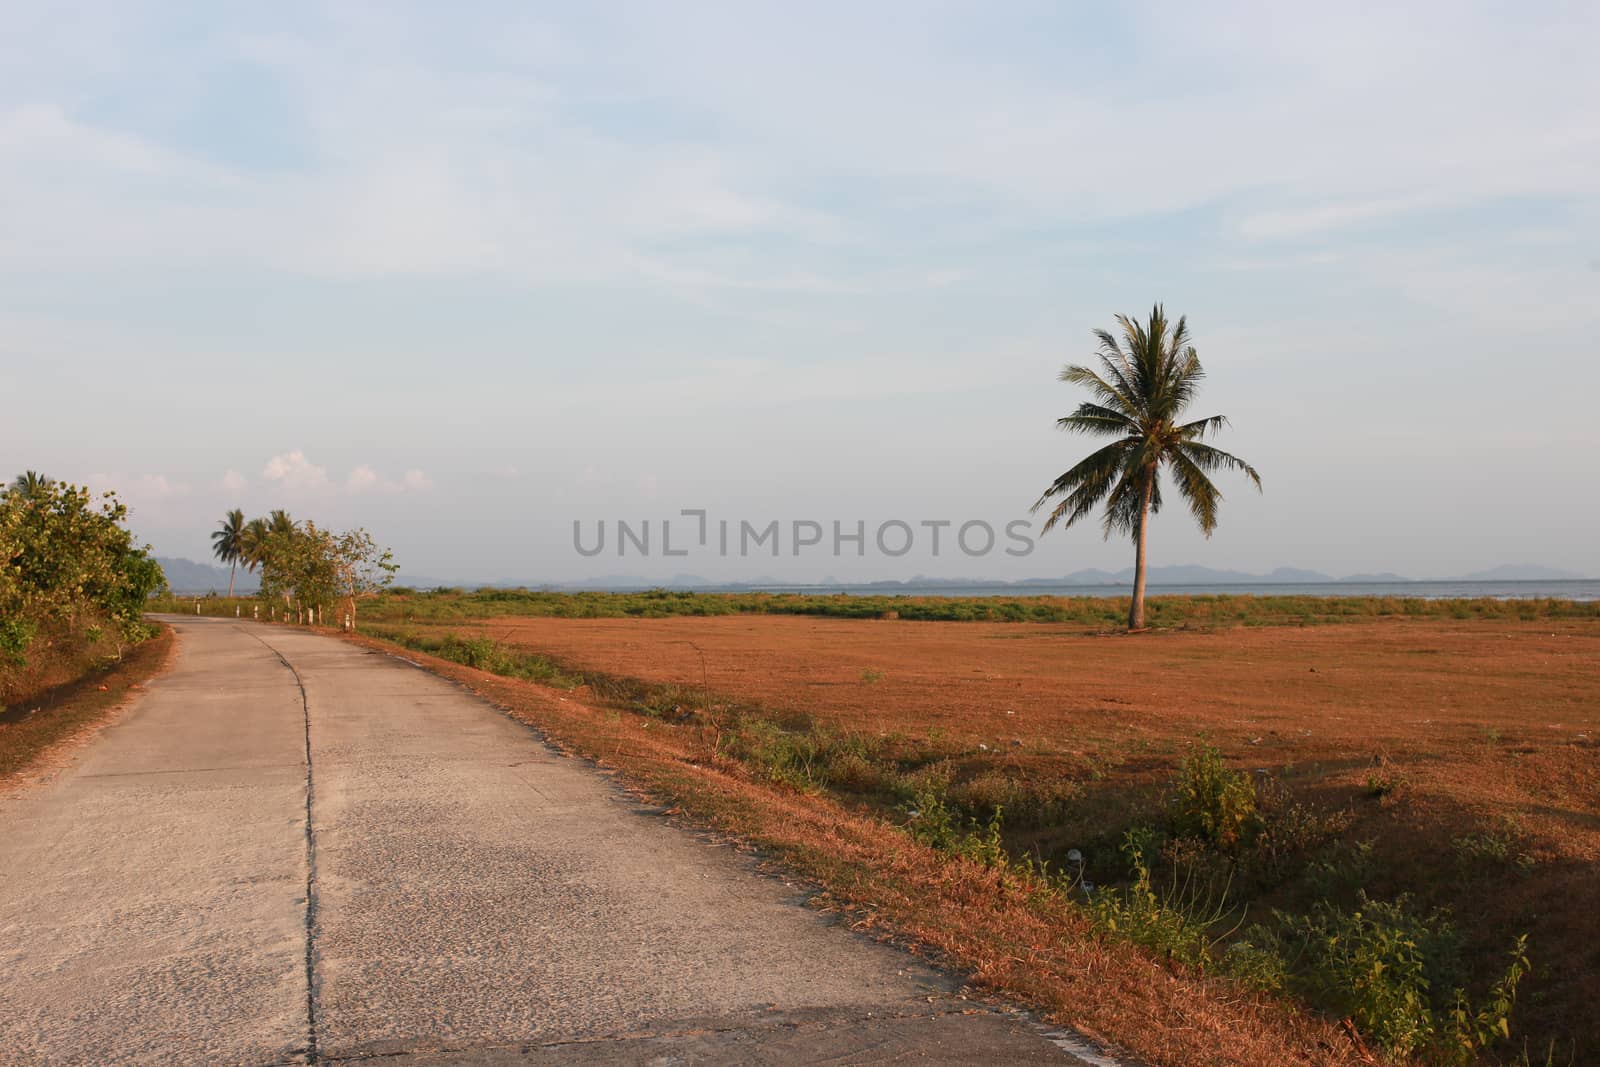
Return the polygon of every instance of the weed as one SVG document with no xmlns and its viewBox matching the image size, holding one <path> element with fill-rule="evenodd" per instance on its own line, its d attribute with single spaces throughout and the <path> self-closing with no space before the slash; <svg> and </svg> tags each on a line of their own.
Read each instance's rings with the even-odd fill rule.
<svg viewBox="0 0 1600 1067">
<path fill-rule="evenodd" d="M 1321 900 L 1308 915 L 1294 918 L 1275 912 L 1282 931 L 1261 935 L 1285 960 L 1292 983 L 1309 992 L 1316 1002 L 1350 1017 L 1362 1032 L 1400 1056 L 1427 1051 L 1450 1062 L 1467 1062 L 1480 1050 L 1510 1036 L 1510 1020 L 1519 983 L 1529 970 L 1525 936 L 1519 938 L 1511 954 L 1512 962 L 1483 1003 L 1474 1007 L 1460 983 L 1462 942 L 1452 925 L 1440 911 L 1421 916 L 1411 910 L 1406 896 L 1389 902 L 1374 900 L 1361 891 L 1357 907 L 1348 911 Z"/>
<path fill-rule="evenodd" d="M 1505 864 L 1513 861 L 1518 868 L 1525 870 L 1533 866 L 1535 862 L 1531 856 L 1517 851 L 1517 825 L 1508 817 L 1497 824 L 1482 825 L 1478 830 L 1454 837 L 1450 844 L 1460 866 L 1469 868 Z"/>
<path fill-rule="evenodd" d="M 1335 898 L 1364 887 L 1373 875 L 1373 842 L 1365 841 L 1351 843 L 1340 841 L 1331 844 L 1308 862 L 1302 877 L 1316 898 L 1323 899 Z"/>
<path fill-rule="evenodd" d="M 1008 870 L 1012 865 L 1003 845 L 1003 809 L 996 807 L 985 824 L 970 818 L 963 827 L 956 811 L 950 807 L 941 791 L 930 786 L 919 790 L 908 808 L 907 829 L 917 841 L 940 851 L 966 858 L 990 867 Z"/>
<path fill-rule="evenodd" d="M 739 760 L 763 773 L 771 781 L 787 785 L 801 792 L 815 791 L 827 785 L 827 766 L 822 747 L 815 736 L 809 733 L 786 730 L 773 722 L 753 719 L 723 734 L 720 740 L 720 754 Z"/>
<path fill-rule="evenodd" d="M 861 672 L 860 679 L 862 683 L 870 685 L 881 681 L 884 677 L 884 672 L 876 668 L 866 668 Z"/>
<path fill-rule="evenodd" d="M 1219 940 L 1212 932 L 1227 914 L 1226 891 L 1216 894 L 1198 888 L 1194 879 L 1180 876 L 1175 865 L 1171 882 L 1162 893 L 1154 889 L 1147 854 L 1152 838 L 1148 831 L 1134 829 L 1125 836 L 1123 850 L 1134 871 L 1133 883 L 1124 889 L 1103 889 L 1093 896 L 1089 905 L 1098 924 L 1108 931 L 1131 940 L 1171 959 L 1194 965 L 1212 963 Z"/>
<path fill-rule="evenodd" d="M 973 777 L 953 784 L 949 790 L 949 799 L 967 813 L 978 814 L 1002 807 L 1008 812 L 1008 822 L 1014 826 L 1041 827 L 1058 823 L 1066 817 L 1071 802 L 1081 796 L 1082 790 L 1075 782 L 1055 777 L 1035 775 L 1019 775 L 1000 769 L 986 769 Z"/>
<path fill-rule="evenodd" d="M 1181 836 L 1198 837 L 1224 850 L 1236 849 L 1253 837 L 1260 827 L 1255 786 L 1247 774 L 1227 769 L 1218 750 L 1208 744 L 1203 744 L 1183 760 L 1173 784 L 1168 809 L 1174 832 Z"/>
<path fill-rule="evenodd" d="M 1375 772 L 1367 776 L 1365 791 L 1367 796 L 1373 799 L 1382 800 L 1399 792 L 1407 784 L 1402 776 Z"/>
</svg>

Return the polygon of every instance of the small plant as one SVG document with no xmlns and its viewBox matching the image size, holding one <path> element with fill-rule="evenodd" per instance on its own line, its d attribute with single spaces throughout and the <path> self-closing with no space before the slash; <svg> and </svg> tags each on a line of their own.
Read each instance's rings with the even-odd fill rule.
<svg viewBox="0 0 1600 1067">
<path fill-rule="evenodd" d="M 1226 887 L 1219 895 L 1200 889 L 1192 878 L 1181 877 L 1174 865 L 1171 883 L 1160 893 L 1154 888 L 1147 853 L 1154 836 L 1137 827 L 1126 834 L 1122 848 L 1134 871 L 1134 882 L 1124 889 L 1101 889 L 1091 898 L 1090 907 L 1099 926 L 1182 963 L 1204 965 L 1212 962 L 1220 939 L 1212 933 L 1227 914 Z"/>
<path fill-rule="evenodd" d="M 1512 862 L 1524 870 L 1534 865 L 1532 856 L 1517 851 L 1517 825 L 1507 817 L 1496 824 L 1487 824 L 1474 831 L 1453 838 L 1451 845 L 1458 861 L 1464 867 L 1499 865 Z"/>
<path fill-rule="evenodd" d="M 1290 924 L 1292 938 L 1298 940 L 1303 968 L 1299 980 L 1313 990 L 1318 1000 L 1349 1016 L 1363 1033 L 1397 1054 L 1408 1055 L 1438 1041 L 1438 1022 L 1432 1006 L 1435 973 L 1457 950 L 1453 929 L 1436 915 L 1427 922 L 1409 911 L 1403 898 L 1394 902 L 1373 901 L 1361 893 L 1359 907 L 1348 912 L 1321 901 L 1310 914 Z"/>
<path fill-rule="evenodd" d="M 1253 837 L 1260 827 L 1255 786 L 1247 774 L 1227 769 L 1218 750 L 1207 744 L 1203 744 L 1182 761 L 1169 798 L 1169 813 L 1175 834 L 1200 838 L 1224 850 L 1235 850 Z"/>
<path fill-rule="evenodd" d="M 974 819 L 971 831 L 963 837 L 956 850 L 958 854 L 989 867 L 1006 870 L 1010 865 L 1009 857 L 1003 846 L 1002 834 L 1003 808 L 997 805 L 993 810 L 989 820 L 980 827 Z"/>
<path fill-rule="evenodd" d="M 931 786 L 924 786 L 917 791 L 908 810 L 908 828 L 915 839 L 921 843 L 942 851 L 952 851 L 960 835 L 955 813 L 945 802 L 943 791 Z"/>
<path fill-rule="evenodd" d="M 999 807 L 994 808 L 988 821 L 980 824 L 976 819 L 968 819 L 966 827 L 962 826 L 957 813 L 947 802 L 943 790 L 929 786 L 918 791 L 909 807 L 907 829 L 917 841 L 943 852 L 962 857 L 1002 870 L 1010 870 L 1011 863 L 1003 844 L 1003 810 Z"/>
<path fill-rule="evenodd" d="M 1463 1063 L 1473 1058 L 1474 1054 L 1510 1037 L 1510 1020 L 1515 1004 L 1518 987 L 1531 968 L 1527 955 L 1527 936 L 1521 935 L 1510 953 L 1511 961 L 1506 971 L 1490 992 L 1486 1002 L 1474 1009 L 1463 990 L 1456 990 L 1448 1016 L 1453 1058 Z"/>
<path fill-rule="evenodd" d="M 1405 786 L 1405 779 L 1397 775 L 1386 773 L 1374 773 L 1367 776 L 1365 794 L 1372 799 L 1382 800 L 1399 792 Z"/>
<path fill-rule="evenodd" d="M 884 672 L 876 668 L 866 668 L 861 672 L 860 679 L 863 684 L 875 684 L 884 678 Z"/>
<path fill-rule="evenodd" d="M 719 744 L 719 754 L 734 758 L 760 772 L 772 782 L 784 784 L 803 792 L 813 791 L 828 785 L 827 760 L 818 736 L 808 731 L 790 731 L 771 721 L 751 720 L 722 735 Z"/>
<path fill-rule="evenodd" d="M 1317 898 L 1336 897 L 1365 886 L 1374 872 L 1373 841 L 1361 841 L 1352 843 L 1342 842 L 1333 843 L 1309 861 L 1304 872 L 1305 881 Z"/>
</svg>

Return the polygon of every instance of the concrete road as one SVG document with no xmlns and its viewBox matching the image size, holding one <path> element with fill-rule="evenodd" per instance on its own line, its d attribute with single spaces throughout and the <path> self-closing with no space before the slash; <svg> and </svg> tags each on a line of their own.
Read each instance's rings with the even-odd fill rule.
<svg viewBox="0 0 1600 1067">
<path fill-rule="evenodd" d="M 1081 1063 L 1023 1017 L 955 999 L 956 982 L 907 955 L 860 938 L 804 907 L 783 883 L 755 872 L 749 860 L 645 813 L 594 770 L 553 753 L 529 731 L 456 686 L 387 656 L 292 629 L 179 618 L 180 651 L 174 668 L 56 778 L 0 799 L 0 1063 L 320 1064 L 373 1057 L 400 1064 L 847 1063 Z"/>
</svg>

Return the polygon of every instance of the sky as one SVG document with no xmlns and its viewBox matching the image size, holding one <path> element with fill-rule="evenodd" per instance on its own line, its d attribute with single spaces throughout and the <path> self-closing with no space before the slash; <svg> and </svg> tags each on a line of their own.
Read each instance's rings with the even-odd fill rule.
<svg viewBox="0 0 1600 1067">
<path fill-rule="evenodd" d="M 1094 356 L 1092 330 L 1160 303 L 1188 319 L 1209 378 L 1192 410 L 1232 418 L 1219 443 L 1260 469 L 1264 493 L 1223 475 L 1221 525 L 1209 540 L 1173 505 L 1151 527 L 1152 560 L 1263 572 L 1280 565 L 1438 577 L 1514 562 L 1600 575 L 1600 120 L 1600 7 L 1592 3 L 1391 5 L 729 4 L 81 3 L 0 5 L 0 465 L 118 490 L 156 553 L 201 559 L 223 511 L 282 508 L 332 527 L 367 526 L 411 574 L 454 580 L 574 581 L 602 575 L 774 578 L 1038 577 L 1131 564 L 1131 546 L 1088 523 L 1007 556 L 1004 529 L 1092 445 L 1052 426 L 1083 397 L 1055 375 Z M 951 532 L 987 522 L 999 547 L 974 555 L 950 548 Z M 740 555 L 737 530 L 777 520 L 781 543 Z M 651 554 L 616 549 L 617 520 L 652 527 Z M 909 551 L 882 552 L 874 534 L 896 520 L 911 529 Z M 796 547 L 794 522 L 819 524 L 823 543 Z M 832 546 L 832 523 L 866 541 Z M 728 555 L 716 546 L 720 521 L 735 530 Z"/>
</svg>

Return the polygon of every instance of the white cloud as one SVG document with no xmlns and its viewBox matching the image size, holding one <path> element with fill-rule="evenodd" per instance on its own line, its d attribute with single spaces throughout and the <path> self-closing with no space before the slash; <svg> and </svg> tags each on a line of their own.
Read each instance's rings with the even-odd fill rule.
<svg viewBox="0 0 1600 1067">
<path fill-rule="evenodd" d="M 356 467 L 351 471 L 345 483 L 347 491 L 351 493 L 361 493 L 380 486 L 381 480 L 376 472 L 369 466 L 364 464 Z"/>
<path fill-rule="evenodd" d="M 419 469 L 408 470 L 399 482 L 384 477 L 370 465 L 362 464 L 352 469 L 345 483 L 346 492 L 355 495 L 371 492 L 391 493 L 431 489 L 433 482 Z"/>
<path fill-rule="evenodd" d="M 324 492 L 330 489 L 331 485 L 326 468 L 314 464 L 308 460 L 303 451 L 297 449 L 286 453 L 272 457 L 263 468 L 262 475 L 268 481 L 277 483 L 287 489 L 294 491 Z"/>
<path fill-rule="evenodd" d="M 246 478 L 236 470 L 229 469 L 225 472 L 220 480 L 220 485 L 223 490 L 229 493 L 239 493 L 245 489 L 248 483 Z"/>
<path fill-rule="evenodd" d="M 147 474 L 135 477 L 126 483 L 130 494 L 149 499 L 166 499 L 183 496 L 189 493 L 190 487 L 185 483 L 171 481 L 163 474 Z"/>
</svg>

